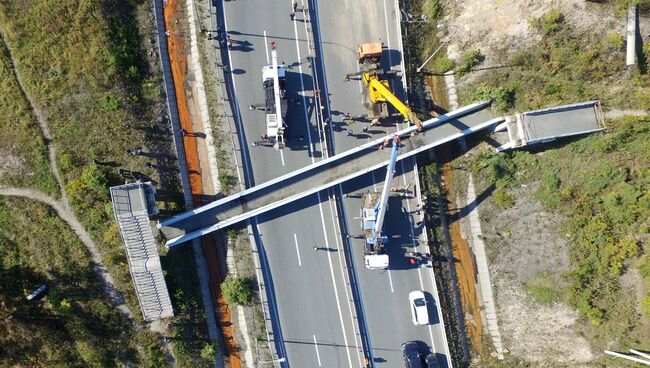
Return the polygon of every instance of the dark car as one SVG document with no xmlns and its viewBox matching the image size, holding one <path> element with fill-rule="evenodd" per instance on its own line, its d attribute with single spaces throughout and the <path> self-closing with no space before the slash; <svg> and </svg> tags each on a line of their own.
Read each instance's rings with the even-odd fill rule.
<svg viewBox="0 0 650 368">
<path fill-rule="evenodd" d="M 422 368 L 422 358 L 420 353 L 417 342 L 413 341 L 409 341 L 404 343 L 403 343 L 401 347 L 403 354 L 405 366 L 407 368 Z"/>
<path fill-rule="evenodd" d="M 430 354 L 425 358 L 426 368 L 439 368 L 439 365 L 436 358 L 435 354 L 431 353 L 433 354 Z"/>
</svg>

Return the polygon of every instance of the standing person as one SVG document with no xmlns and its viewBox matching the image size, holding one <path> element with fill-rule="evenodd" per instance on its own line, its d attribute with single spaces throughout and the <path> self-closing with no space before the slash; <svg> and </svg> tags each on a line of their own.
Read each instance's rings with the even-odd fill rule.
<svg viewBox="0 0 650 368">
<path fill-rule="evenodd" d="M 294 21 L 295 16 L 295 12 L 291 12 L 293 13 L 290 13 L 290 20 L 293 21 Z"/>
<path fill-rule="evenodd" d="M 297 11 L 297 7 L 298 5 L 296 1 L 293 1 L 293 12 L 295 13 Z"/>
</svg>

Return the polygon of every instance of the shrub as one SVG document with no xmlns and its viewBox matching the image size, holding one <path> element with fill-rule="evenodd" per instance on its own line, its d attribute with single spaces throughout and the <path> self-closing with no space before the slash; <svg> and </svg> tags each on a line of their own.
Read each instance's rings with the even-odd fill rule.
<svg viewBox="0 0 650 368">
<path fill-rule="evenodd" d="M 495 191 L 493 195 L 493 198 L 496 205 L 502 208 L 508 208 L 513 206 L 516 200 L 515 196 L 509 193 L 504 189 L 500 188 Z"/>
<path fill-rule="evenodd" d="M 642 277 L 646 278 L 650 278 L 650 256 L 646 254 L 643 258 L 639 267 L 639 271 Z"/>
<path fill-rule="evenodd" d="M 234 277 L 230 276 L 221 284 L 222 294 L 224 299 L 228 304 L 239 305 L 247 305 L 251 302 L 253 295 L 253 289 L 251 281 L 249 279 L 241 277 Z"/>
<path fill-rule="evenodd" d="M 220 174 L 218 177 L 218 181 L 219 181 L 222 193 L 226 194 L 229 192 L 233 179 L 230 175 L 226 174 Z"/>
<path fill-rule="evenodd" d="M 466 52 L 461 56 L 455 71 L 458 75 L 460 77 L 465 75 L 471 71 L 471 69 L 477 66 L 484 60 L 484 56 L 481 54 L 480 50 L 471 50 Z"/>
<path fill-rule="evenodd" d="M 200 354 L 203 359 L 209 362 L 213 362 L 215 359 L 215 355 L 218 350 L 218 346 L 215 341 L 210 343 L 206 343 L 202 349 Z"/>
<path fill-rule="evenodd" d="M 555 208 L 559 206 L 562 201 L 562 197 L 559 192 L 559 189 L 561 182 L 556 171 L 554 170 L 544 172 L 540 185 L 537 189 L 534 195 L 535 198 L 548 208 Z"/>
<path fill-rule="evenodd" d="M 610 47 L 615 49 L 618 50 L 622 49 L 624 42 L 622 35 L 617 32 L 613 31 L 611 31 L 605 36 L 604 40 L 606 44 Z"/>
<path fill-rule="evenodd" d="M 534 28 L 541 31 L 546 37 L 554 33 L 559 31 L 563 28 L 564 22 L 564 16 L 560 12 L 556 10 L 552 10 L 541 17 L 536 19 L 535 18 L 529 19 L 530 25 Z"/>
<path fill-rule="evenodd" d="M 440 73 L 438 74 L 444 73 L 454 68 L 454 62 L 450 59 L 445 56 L 441 56 L 434 59 L 431 69 L 434 73 Z"/>
<path fill-rule="evenodd" d="M 442 5 L 440 0 L 428 0 L 427 5 L 426 3 L 427 16 L 431 19 L 435 19 L 439 17 L 441 15 L 442 11 Z"/>
<path fill-rule="evenodd" d="M 493 101 L 493 105 L 496 111 L 500 113 L 504 113 L 513 107 L 515 102 L 515 88 L 511 85 L 498 86 L 493 86 L 483 83 L 474 91 L 471 98 L 474 100 L 484 100 L 489 99 Z"/>
<path fill-rule="evenodd" d="M 650 317 L 650 295 L 647 295 L 643 297 L 642 304 L 642 312 L 645 317 Z"/>
</svg>

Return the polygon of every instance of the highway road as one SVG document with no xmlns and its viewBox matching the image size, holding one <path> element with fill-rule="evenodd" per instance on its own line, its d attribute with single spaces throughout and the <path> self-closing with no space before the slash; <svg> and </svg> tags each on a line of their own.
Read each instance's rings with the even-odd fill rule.
<svg viewBox="0 0 650 368">
<path fill-rule="evenodd" d="M 390 198 L 385 227 L 385 233 L 393 238 L 387 247 L 390 260 L 389 271 L 367 270 L 363 265 L 363 239 L 351 238 L 349 244 L 353 257 L 353 268 L 357 275 L 370 348 L 370 354 L 375 367 L 395 367 L 403 365 L 400 347 L 403 342 L 413 340 L 418 341 L 422 352 L 434 352 L 441 367 L 450 365 L 448 348 L 444 330 L 439 322 L 438 296 L 432 268 L 410 265 L 405 257 L 407 251 L 426 252 L 426 248 L 419 240 L 422 235 L 422 226 L 416 226 L 420 219 L 416 212 L 419 205 L 413 195 L 417 179 L 414 173 L 414 160 L 406 160 L 397 166 L 401 175 L 395 177 L 394 187 L 411 189 L 410 199 L 395 197 Z M 335 150 L 340 152 L 397 129 L 397 124 L 386 123 L 382 127 L 370 128 L 367 133 L 362 132 L 363 123 L 357 122 L 349 126 L 342 123 L 344 113 L 359 115 L 366 114 L 362 101 L 362 81 L 343 82 L 343 74 L 358 71 L 355 52 L 358 43 L 382 40 L 386 49 L 382 56 L 382 67 L 403 71 L 397 2 L 388 0 L 365 2 L 337 0 L 317 3 L 324 60 L 331 106 Z M 432 323 L 427 326 L 414 326 L 411 321 L 408 298 L 408 293 L 413 290 L 423 290 L 427 296 Z M 380 191 L 386 170 L 378 170 L 371 176 L 363 177 L 345 184 L 340 189 L 345 193 L 359 193 L 367 191 Z M 347 232 L 351 235 L 361 234 L 359 221 L 361 202 L 358 198 L 344 198 L 343 205 L 346 220 Z M 391 90 L 401 98 L 405 96 L 405 78 L 397 78 L 391 81 Z"/>
<path fill-rule="evenodd" d="M 315 82 L 311 62 L 312 49 L 310 28 L 302 11 L 307 6 L 299 0 L 299 10 L 294 20 L 290 20 L 292 4 L 291 0 L 282 1 L 249 0 L 241 1 L 219 2 L 221 22 L 233 41 L 233 47 L 227 52 L 233 81 L 229 87 L 236 97 L 232 102 L 237 108 L 234 113 L 240 125 L 239 133 L 246 147 L 243 153 L 249 185 L 263 182 L 314 162 L 324 156 L 318 133 L 313 91 Z M 294 205 L 253 221 L 254 231 L 259 246 L 274 327 L 272 336 L 278 356 L 288 360 L 282 367 L 359 367 L 364 357 L 351 291 L 348 285 L 347 272 L 336 221 L 336 212 L 326 193 L 318 193 Z M 265 129 L 264 112 L 248 110 L 248 105 L 264 103 L 261 68 L 270 63 L 270 42 L 275 42 L 279 60 L 289 67 L 287 74 L 287 88 L 290 99 L 298 99 L 301 103 L 290 103 L 288 113 L 289 135 L 286 149 L 277 151 L 269 147 L 253 147 L 251 143 L 259 138 Z"/>
</svg>

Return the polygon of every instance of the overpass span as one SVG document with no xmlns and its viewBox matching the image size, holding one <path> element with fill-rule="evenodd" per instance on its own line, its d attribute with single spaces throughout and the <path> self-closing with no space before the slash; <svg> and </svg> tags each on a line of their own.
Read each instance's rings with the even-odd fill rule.
<svg viewBox="0 0 650 368">
<path fill-rule="evenodd" d="M 504 118 L 496 118 L 487 108 L 491 101 L 481 101 L 423 122 L 422 131 L 412 136 L 417 127 L 410 127 L 390 135 L 366 143 L 356 148 L 349 150 L 233 195 L 220 199 L 201 207 L 177 215 L 158 223 L 158 227 L 167 240 L 166 247 L 170 248 L 193 239 L 245 220 L 370 172 L 386 165 L 389 159 L 390 151 L 377 149 L 383 142 L 395 135 L 399 135 L 403 146 L 398 157 L 400 160 L 445 143 L 487 128 L 501 122 Z"/>
</svg>

